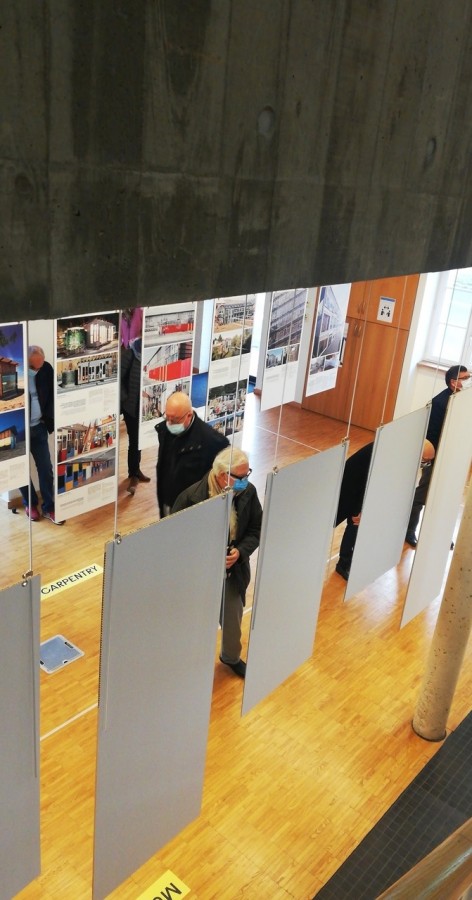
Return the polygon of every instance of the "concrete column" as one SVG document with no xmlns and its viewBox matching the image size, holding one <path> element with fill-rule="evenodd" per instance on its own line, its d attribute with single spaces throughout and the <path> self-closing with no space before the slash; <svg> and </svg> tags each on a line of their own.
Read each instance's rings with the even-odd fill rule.
<svg viewBox="0 0 472 900">
<path fill-rule="evenodd" d="M 467 492 L 464 510 L 448 577 L 430 650 L 425 673 L 412 725 L 414 730 L 419 736 L 432 741 L 442 740 L 446 735 L 446 725 L 469 636 L 472 622 L 472 479 Z"/>
</svg>

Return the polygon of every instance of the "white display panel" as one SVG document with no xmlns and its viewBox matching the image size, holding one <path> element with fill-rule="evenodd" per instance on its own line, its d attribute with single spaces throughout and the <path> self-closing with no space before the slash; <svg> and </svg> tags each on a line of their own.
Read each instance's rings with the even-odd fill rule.
<svg viewBox="0 0 472 900">
<path fill-rule="evenodd" d="M 401 622 L 402 627 L 430 604 L 440 593 L 454 531 L 472 455 L 472 390 L 465 390 L 452 395 L 449 402 L 429 489 Z"/>
<path fill-rule="evenodd" d="M 111 542 L 106 547 L 102 633 L 95 825 L 93 899 L 101 900 L 200 813 L 209 716 L 214 673 L 214 661 L 228 531 L 229 493 L 195 506 L 123 538 L 121 543 Z"/>
<path fill-rule="evenodd" d="M 346 601 L 398 563 L 402 552 L 412 504 L 429 416 L 429 408 L 425 407 L 381 427 L 377 430 L 358 534 L 345 596 Z"/>
<path fill-rule="evenodd" d="M 3 674 L 0 693 L 0 896 L 6 900 L 14 896 L 40 874 L 40 806 L 39 781 L 39 633 L 40 577 L 36 576 L 22 584 L 18 584 L 0 592 L 0 651 Z"/>
<path fill-rule="evenodd" d="M 69 518 L 98 508 L 116 500 L 118 473 L 117 445 L 119 426 L 119 389 L 118 382 L 119 360 L 119 314 L 114 311 L 97 314 L 68 317 L 56 320 L 55 327 L 56 358 L 55 421 L 56 450 L 55 455 L 55 510 L 56 520 Z"/>
<path fill-rule="evenodd" d="M 268 476 L 257 571 L 242 711 L 246 712 L 272 691 L 300 666 L 312 653 L 322 587 L 325 575 L 346 450 L 343 444 L 286 467 Z"/>
</svg>

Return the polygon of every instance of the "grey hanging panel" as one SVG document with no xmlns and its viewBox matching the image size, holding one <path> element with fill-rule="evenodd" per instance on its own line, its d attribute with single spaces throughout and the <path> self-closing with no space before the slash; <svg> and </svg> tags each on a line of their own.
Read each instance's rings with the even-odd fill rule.
<svg viewBox="0 0 472 900">
<path fill-rule="evenodd" d="M 39 630 L 40 578 L 36 576 L 22 584 L 17 584 L 0 592 L 0 657 L 2 661 L 2 677 L 0 695 L 0 896 L 6 900 L 14 896 L 40 874 L 40 806 L 39 783 Z"/>
<path fill-rule="evenodd" d="M 101 900 L 200 813 L 201 800 L 214 668 L 215 652 L 228 530 L 228 512 L 231 494 L 210 500 L 106 545 L 102 632 L 96 796 L 93 899 Z"/>
<path fill-rule="evenodd" d="M 276 474 L 268 475 L 255 588 L 255 597 L 248 651 L 248 660 L 242 709 L 244 714 L 266 696 L 299 667 L 312 653 L 319 607 L 337 506 L 346 450 L 345 444 L 333 448 L 283 468 Z"/>
</svg>

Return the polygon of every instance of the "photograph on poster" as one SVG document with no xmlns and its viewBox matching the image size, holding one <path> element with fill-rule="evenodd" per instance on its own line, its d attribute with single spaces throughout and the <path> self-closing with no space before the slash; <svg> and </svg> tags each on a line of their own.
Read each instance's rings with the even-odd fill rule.
<svg viewBox="0 0 472 900">
<path fill-rule="evenodd" d="M 300 346 L 298 343 L 293 345 L 289 345 L 287 355 L 287 363 L 293 362 L 297 362 L 299 357 L 299 352 Z"/>
<path fill-rule="evenodd" d="M 248 326 L 253 319 L 254 311 L 254 300 L 252 303 L 252 313 L 246 309 L 246 295 L 236 296 L 237 297 L 222 298 L 215 302 L 213 330 L 216 333 L 236 330 L 238 328 L 241 330 L 245 321 Z M 249 317 L 245 314 L 249 312 Z"/>
<path fill-rule="evenodd" d="M 315 331 L 312 354 L 312 358 L 325 357 L 330 356 L 335 353 L 339 355 L 343 337 L 347 303 L 341 301 L 339 295 L 332 286 L 323 286 L 320 291 L 319 303 L 316 316 Z"/>
<path fill-rule="evenodd" d="M 269 327 L 268 350 L 279 347 L 285 347 L 289 344 L 299 343 L 303 326 L 307 296 L 307 289 L 278 291 L 273 293 Z"/>
<path fill-rule="evenodd" d="M 25 409 L 5 412 L 0 414 L 0 464 L 6 461 L 25 454 L 26 452 L 25 427 Z"/>
<path fill-rule="evenodd" d="M 162 418 L 164 413 L 167 387 L 167 382 L 160 382 L 144 386 L 142 392 L 141 413 L 143 422 Z"/>
<path fill-rule="evenodd" d="M 144 386 L 142 393 L 142 423 L 154 419 L 159 419 L 163 417 L 167 400 L 171 394 L 177 391 L 190 396 L 191 382 L 189 378 L 185 380 L 172 382 L 161 382 Z"/>
<path fill-rule="evenodd" d="M 23 324 L 19 323 L 0 326 L 0 412 L 24 408 L 25 404 L 24 340 Z"/>
<path fill-rule="evenodd" d="M 280 366 L 285 364 L 287 360 L 287 347 L 269 350 L 268 349 L 266 356 L 266 368 L 268 369 Z"/>
<path fill-rule="evenodd" d="M 118 364 L 118 355 L 115 351 L 104 355 L 93 355 L 85 357 L 78 357 L 67 360 L 58 359 L 56 368 L 57 390 L 61 393 L 95 385 L 100 385 L 117 380 Z"/>
<path fill-rule="evenodd" d="M 96 455 L 97 450 L 114 449 L 116 440 L 116 415 L 110 415 L 105 417 L 95 419 L 86 423 L 76 423 L 66 426 L 59 426 L 56 433 L 57 445 L 57 462 L 61 463 L 70 460 L 74 460 L 80 457 Z"/>
<path fill-rule="evenodd" d="M 162 343 L 175 341 L 175 337 L 181 334 L 192 335 L 194 330 L 195 310 L 195 304 L 186 305 L 180 304 L 176 307 L 154 307 L 146 311 L 145 322 L 144 345 L 150 347 Z"/>
<path fill-rule="evenodd" d="M 70 317 L 57 320 L 57 346 L 56 351 L 58 359 L 67 359 L 75 357 L 103 354 L 118 350 L 119 318 L 119 313 L 105 313 L 97 315 Z"/>
<path fill-rule="evenodd" d="M 87 458 L 73 461 L 66 461 L 57 465 L 57 492 L 59 496 L 77 488 L 84 487 L 111 477 L 115 475 L 115 468 L 116 454 L 114 449 L 99 453 L 95 453 Z"/>
<path fill-rule="evenodd" d="M 158 381 L 172 381 L 191 376 L 193 341 L 184 341 L 180 343 L 163 344 L 157 347 L 147 348 L 143 353 L 143 381 L 146 385 Z"/>
<path fill-rule="evenodd" d="M 227 332 L 224 337 L 221 332 L 217 335 L 213 337 L 212 346 L 212 353 L 211 358 L 212 362 L 224 359 L 235 357 L 241 355 L 241 346 L 242 332 L 240 330 L 236 332 Z"/>
<path fill-rule="evenodd" d="M 321 357 L 312 358 L 310 364 L 309 375 L 313 375 L 323 371 L 324 367 L 324 356 L 319 356 Z"/>
<path fill-rule="evenodd" d="M 209 389 L 207 412 L 207 420 L 209 424 L 226 434 L 242 429 L 247 391 L 248 382 L 246 378 L 242 381 L 215 386 Z"/>
</svg>

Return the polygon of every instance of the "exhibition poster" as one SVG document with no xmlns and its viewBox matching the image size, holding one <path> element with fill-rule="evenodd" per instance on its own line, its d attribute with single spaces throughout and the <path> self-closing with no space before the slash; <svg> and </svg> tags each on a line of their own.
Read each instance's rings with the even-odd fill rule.
<svg viewBox="0 0 472 900">
<path fill-rule="evenodd" d="M 157 447 L 155 425 L 163 419 L 167 397 L 175 391 L 181 391 L 191 397 L 191 382 L 193 366 L 194 331 L 196 302 L 145 308 L 143 323 L 142 368 L 140 435 L 139 440 L 140 448 Z"/>
<path fill-rule="evenodd" d="M 250 355 L 255 306 L 255 294 L 215 299 L 211 345 L 211 353 L 208 377 L 208 387 L 205 420 L 216 430 L 230 439 L 234 437 L 236 444 L 241 444 L 249 376 Z"/>
<path fill-rule="evenodd" d="M 351 287 L 351 283 L 347 284 L 324 286 L 319 289 L 318 304 L 315 317 L 314 337 L 310 360 L 306 389 L 306 396 L 315 394 L 335 387 L 336 383 L 337 371 L 342 362 L 347 334 L 346 314 Z"/>
<path fill-rule="evenodd" d="M 6 492 L 26 485 L 29 481 L 29 432 L 25 424 L 29 421 L 29 396 L 27 388 L 27 365 L 26 326 L 24 322 L 0 325 L 0 492 Z"/>
<path fill-rule="evenodd" d="M 55 406 L 56 468 L 55 478 L 56 490 L 55 512 L 58 519 L 67 519 L 115 501 L 117 494 L 117 429 L 119 425 L 119 392 L 118 387 L 119 355 L 119 312 L 107 312 L 98 314 L 63 318 L 55 322 L 56 357 L 55 361 L 56 383 Z"/>
<path fill-rule="evenodd" d="M 261 396 L 261 411 L 281 404 L 295 400 L 301 337 L 305 319 L 308 290 L 304 288 L 272 292 L 265 364 Z"/>
</svg>

